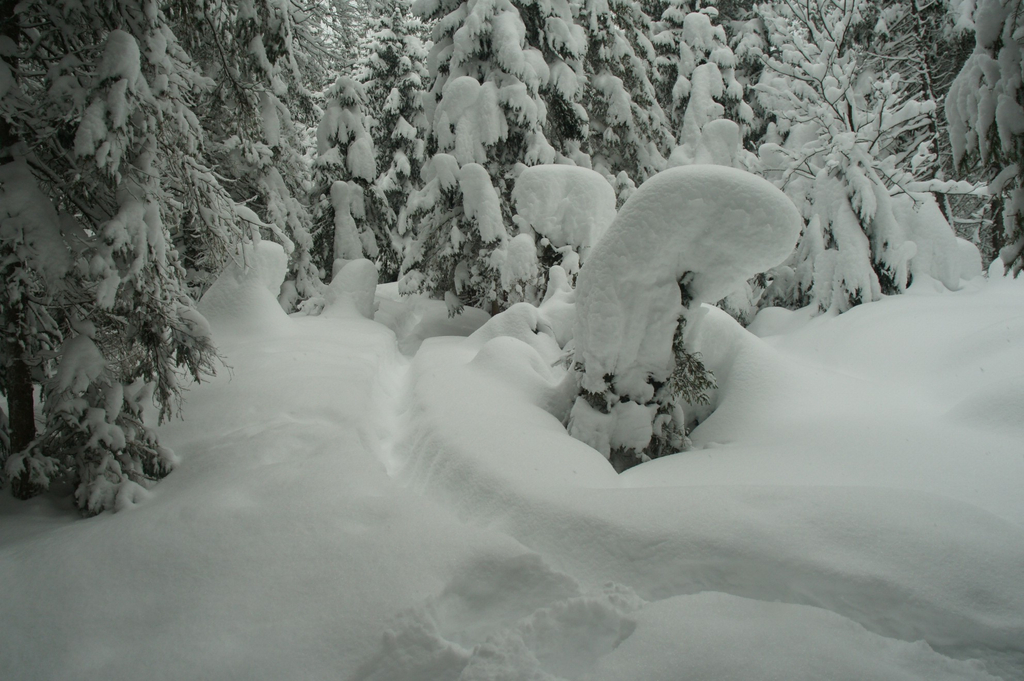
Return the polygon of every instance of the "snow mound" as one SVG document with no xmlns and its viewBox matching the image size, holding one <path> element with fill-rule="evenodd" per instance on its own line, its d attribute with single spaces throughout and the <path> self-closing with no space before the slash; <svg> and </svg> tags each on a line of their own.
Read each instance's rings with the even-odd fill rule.
<svg viewBox="0 0 1024 681">
<path fill-rule="evenodd" d="M 931 195 L 917 196 L 917 203 L 908 194 L 892 198 L 894 217 L 904 229 L 908 240 L 917 244 L 916 253 L 910 261 L 910 272 L 915 277 L 926 275 L 940 281 L 947 289 L 954 290 L 960 288 L 960 279 L 969 279 L 981 274 L 980 254 L 972 244 L 957 238 Z M 977 259 L 977 267 L 973 266 Z"/>
<path fill-rule="evenodd" d="M 606 487 L 615 484 L 616 474 L 597 451 L 569 437 L 559 416 L 554 415 L 570 401 L 575 391 L 571 381 L 555 377 L 569 375 L 563 368 L 549 367 L 531 346 L 512 338 L 496 338 L 491 348 L 464 339 L 436 338 L 423 341 L 410 368 L 410 399 L 405 418 L 408 426 L 396 446 L 395 478 L 414 489 L 435 492 L 477 523 L 494 513 L 503 514 L 517 498 L 532 496 L 534 486 L 570 485 L 584 487 Z"/>
<path fill-rule="evenodd" d="M 508 391 L 525 395 L 529 401 L 545 410 L 559 420 L 564 421 L 568 414 L 576 393 L 574 377 L 564 370 L 552 367 L 536 349 L 525 342 L 508 336 L 494 338 L 485 343 L 470 364 L 473 369 L 486 372 L 504 384 Z"/>
<path fill-rule="evenodd" d="M 230 261 L 224 271 L 199 301 L 198 311 L 207 318 L 215 334 L 230 332 L 248 333 L 273 329 L 287 322 L 287 316 L 277 299 L 287 271 L 287 258 L 281 245 L 266 241 L 261 241 L 248 245 L 244 245 L 240 256 Z"/>
<path fill-rule="evenodd" d="M 604 389 L 605 376 L 613 375 L 622 392 L 646 402 L 649 376 L 666 377 L 673 366 L 671 343 L 683 308 L 678 281 L 683 280 L 695 301 L 714 302 L 730 292 L 738 283 L 781 262 L 792 252 L 803 221 L 791 200 L 769 182 L 744 171 L 720 166 L 695 165 L 669 169 L 648 180 L 630 197 L 580 273 L 576 291 L 577 311 L 574 333 L 577 357 L 585 366 L 584 389 L 597 393 Z"/>
<path fill-rule="evenodd" d="M 346 262 L 332 280 L 324 295 L 325 302 L 324 315 L 343 315 L 353 311 L 366 319 L 373 319 L 376 310 L 375 297 L 378 280 L 378 272 L 375 264 L 367 259 L 359 259 Z"/>
<path fill-rule="evenodd" d="M 581 262 L 585 262 L 590 249 L 598 242 L 616 217 L 616 196 L 613 188 L 601 174 L 586 168 L 562 165 L 542 165 L 525 168 L 516 180 L 512 196 L 516 211 L 515 221 L 522 230 L 531 230 L 563 255 L 563 264 L 571 275 L 577 271 Z"/>
<path fill-rule="evenodd" d="M 980 663 L 951 660 L 935 652 L 924 642 L 911 643 L 877 636 L 850 620 L 828 611 L 806 606 L 756 601 L 718 593 L 704 593 L 693 596 L 681 596 L 654 603 L 635 615 L 637 631 L 601 661 L 588 681 L 618 681 L 629 678 L 650 681 L 676 681 L 684 669 L 686 678 L 694 681 L 728 679 L 866 681 L 953 681 L 982 680 L 995 681 Z"/>
<path fill-rule="evenodd" d="M 484 342 L 501 337 L 511 337 L 528 344 L 544 357 L 549 364 L 553 364 L 562 353 L 555 335 L 538 308 L 526 303 L 517 303 L 505 311 L 493 317 L 472 334 L 471 338 Z"/>
<path fill-rule="evenodd" d="M 724 314 L 711 308 L 699 329 L 708 364 L 720 373 L 719 409 L 692 434 L 698 449 L 644 463 L 617 477 L 597 452 L 574 441 L 538 402 L 549 394 L 532 349 L 513 338 L 499 338 L 488 353 L 465 341 L 426 343 L 413 363 L 408 441 L 398 479 L 453 506 L 462 518 L 505 532 L 584 584 L 618 583 L 651 602 L 709 590 L 767 602 L 749 605 L 757 627 L 788 627 L 790 634 L 775 646 L 748 645 L 797 678 L 809 678 L 815 667 L 801 667 L 801 631 L 819 626 L 819 650 L 835 649 L 847 664 L 838 678 L 855 678 L 858 653 L 864 678 L 930 678 L 986 678 L 975 668 L 945 659 L 983 658 L 990 668 L 1020 672 L 1023 555 L 1022 528 L 985 510 L 985 498 L 1006 494 L 1013 483 L 993 486 L 993 471 L 1018 481 L 1020 465 L 975 453 L 991 446 L 966 429 L 958 438 L 928 401 L 891 387 L 885 365 L 871 381 L 851 365 L 838 373 L 816 366 L 812 349 L 801 349 L 798 361 L 742 329 Z M 906 355 L 938 355 L 963 341 L 931 330 L 928 321 L 947 323 L 950 300 L 968 295 L 944 293 L 930 311 L 927 298 L 899 296 L 890 314 L 942 342 L 924 354 L 920 343 L 905 343 L 890 361 L 906 365 Z M 837 330 L 876 360 L 881 351 L 857 334 L 888 326 L 876 322 Z M 833 353 L 834 338 L 820 334 L 846 317 L 812 319 L 804 333 L 818 332 L 814 347 Z M 626 663 L 601 678 L 658 678 L 659 666 L 634 659 L 638 672 L 620 674 Z M 729 669 L 727 631 L 707 664 Z M 775 601 L 809 608 L 782 611 L 782 624 L 771 624 Z M 895 376 L 909 382 L 935 372 L 923 368 Z M 535 392 L 517 384 L 530 372 Z M 631 637 L 638 646 L 647 635 L 638 629 Z M 964 488 L 963 480 L 982 486 L 982 492 Z M 530 678 L 532 666 L 509 678 Z M 629 616 L 642 622 L 646 608 Z M 925 640 L 938 654 L 913 641 Z M 854 310 L 851 322 L 865 322 Z M 610 666 L 617 652 L 603 656 Z"/>
<path fill-rule="evenodd" d="M 1014 377 L 999 379 L 969 394 L 950 411 L 950 415 L 954 418 L 986 427 L 1021 429 L 1024 425 L 1021 418 L 1024 413 L 1024 375 L 1018 375 Z"/>
<path fill-rule="evenodd" d="M 398 296 L 396 284 L 378 286 L 378 321 L 325 315 L 288 318 L 288 332 L 218 344 L 233 370 L 195 388 L 185 408 L 186 421 L 162 425 L 160 438 L 181 456 L 181 464 L 146 501 L 125 512 L 81 520 L 56 496 L 21 502 L 0 496 L 0 579 L 19 588 L 0 591 L 0 609 L 11 623 L 0 638 L 0 658 L 9 679 L 243 678 L 248 679 L 574 679 L 986 679 L 977 659 L 1006 680 L 1024 678 L 1024 546 L 1020 426 L 994 428 L 976 420 L 996 404 L 1019 405 L 1024 342 L 1024 281 L 978 278 L 954 292 L 893 296 L 835 317 L 777 310 L 758 320 L 767 338 L 755 338 L 713 308 L 706 313 L 697 338 L 720 381 L 717 411 L 691 434 L 697 448 L 615 473 L 599 453 L 570 437 L 549 408 L 566 371 L 511 334 L 532 334 L 533 312 L 517 310 L 474 338 L 430 338 L 409 363 L 396 349 L 430 335 L 467 334 L 488 317 L 477 310 L 449 320 L 443 301 Z M 228 313 L 252 313 L 238 304 L 239 274 L 216 285 Z M 249 256 L 249 286 L 265 300 L 255 259 Z M 550 301 L 572 293 L 558 285 Z"/>
<path fill-rule="evenodd" d="M 957 237 L 958 250 L 958 254 L 960 266 L 961 278 L 969 280 L 982 275 L 984 271 L 980 251 L 974 244 L 964 239 Z"/>
<path fill-rule="evenodd" d="M 511 558 L 480 560 L 463 570 L 437 595 L 395 617 L 383 636 L 381 650 L 354 676 L 361 681 L 418 681 L 422 679 L 480 680 L 507 679 L 610 681 L 633 679 L 676 681 L 684 669 L 687 680 L 750 679 L 868 681 L 996 681 L 980 662 L 955 660 L 935 652 L 928 644 L 883 637 L 840 615 L 810 606 L 754 600 L 716 592 L 679 596 L 648 604 L 629 588 L 611 582 L 598 589 L 586 589 L 569 576 L 551 569 L 535 554 L 526 554 Z"/>
</svg>

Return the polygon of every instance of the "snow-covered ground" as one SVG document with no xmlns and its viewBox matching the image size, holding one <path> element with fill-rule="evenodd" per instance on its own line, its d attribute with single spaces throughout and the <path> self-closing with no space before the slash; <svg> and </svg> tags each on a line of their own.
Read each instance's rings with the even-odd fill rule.
<svg viewBox="0 0 1024 681">
<path fill-rule="evenodd" d="M 700 346 L 718 381 L 713 414 L 692 433 L 694 449 L 616 474 L 601 454 L 567 435 L 563 423 L 575 396 L 547 322 L 519 306 L 492 321 L 475 309 L 449 321 L 444 303 L 398 296 L 393 285 L 378 288 L 376 322 L 365 318 L 343 292 L 318 317 L 287 317 L 273 303 L 271 282 L 254 277 L 205 307 L 229 369 L 189 393 L 183 420 L 161 428 L 182 462 L 138 507 L 83 520 L 58 496 L 0 503 L 0 674 L 5 679 L 323 679 L 402 680 L 941 679 L 1024 679 L 1024 281 L 976 279 L 954 294 L 920 281 L 905 295 L 861 306 L 835 318 L 769 309 L 747 331 L 713 309 L 702 322 Z"/>
</svg>

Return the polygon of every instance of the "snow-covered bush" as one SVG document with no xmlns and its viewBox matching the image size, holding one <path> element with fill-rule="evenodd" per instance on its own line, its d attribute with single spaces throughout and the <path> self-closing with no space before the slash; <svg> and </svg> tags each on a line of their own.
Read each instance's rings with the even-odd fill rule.
<svg viewBox="0 0 1024 681">
<path fill-rule="evenodd" d="M 573 278 L 592 248 L 600 239 L 615 218 L 616 195 L 612 187 L 601 174 L 589 169 L 564 165 L 544 165 L 524 169 L 516 180 L 512 196 L 515 212 L 513 220 L 521 231 L 532 235 L 537 243 L 541 263 L 547 266 L 558 264 Z"/>
<path fill-rule="evenodd" d="M 620 470 L 647 458 L 682 450 L 687 420 L 683 404 L 697 402 L 712 383 L 691 340 L 701 317 L 701 303 L 717 301 L 744 280 L 779 263 L 789 255 L 799 234 L 802 220 L 791 200 L 770 183 L 747 172 L 726 167 L 693 165 L 666 170 L 642 185 L 624 205 L 604 238 L 599 242 L 577 278 L 574 363 L 578 371 L 581 394 L 573 407 L 569 433 L 603 452 Z"/>
<path fill-rule="evenodd" d="M 764 175 L 786 190 L 801 209 L 808 223 L 797 251 L 787 264 L 769 274 L 773 281 L 765 300 L 795 307 L 812 303 L 822 310 L 833 308 L 843 311 L 857 304 L 878 299 L 884 293 L 901 293 L 909 282 L 909 262 L 916 250 L 893 215 L 891 194 L 905 192 L 914 175 L 901 162 L 925 140 L 934 102 L 916 100 L 916 92 L 905 89 L 898 75 L 863 73 L 851 36 L 864 20 L 857 6 L 790 3 L 777 12 L 769 6 L 759 8 L 769 37 L 765 68 L 756 87 L 759 104 L 774 117 L 760 151 Z"/>
</svg>

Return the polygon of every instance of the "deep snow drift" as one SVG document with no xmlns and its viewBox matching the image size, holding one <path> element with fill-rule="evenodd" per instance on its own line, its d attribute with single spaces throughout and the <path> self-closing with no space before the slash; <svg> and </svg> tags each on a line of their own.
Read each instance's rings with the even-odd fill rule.
<svg viewBox="0 0 1024 681">
<path fill-rule="evenodd" d="M 60 496 L 0 503 L 0 661 L 6 679 L 492 679 L 1016 679 L 1024 676 L 1024 464 L 1020 415 L 1024 403 L 1024 281 L 975 279 L 958 292 L 939 292 L 923 277 L 908 294 L 859 307 L 837 318 L 770 309 L 748 331 L 711 309 L 700 327 L 706 360 L 719 380 L 712 413 L 691 435 L 696 449 L 615 474 L 601 454 L 567 435 L 563 422 L 575 394 L 563 365 L 556 318 L 571 296 L 539 312 L 523 305 L 490 320 L 479 310 L 449 321 L 443 302 L 398 297 L 395 285 L 378 286 L 374 321 L 361 315 L 362 272 L 314 318 L 273 313 L 273 287 L 281 260 L 268 245 L 253 259 L 256 269 L 225 283 L 203 306 L 230 369 L 190 393 L 183 420 L 161 428 L 182 462 L 139 506 L 81 521 Z"/>
</svg>

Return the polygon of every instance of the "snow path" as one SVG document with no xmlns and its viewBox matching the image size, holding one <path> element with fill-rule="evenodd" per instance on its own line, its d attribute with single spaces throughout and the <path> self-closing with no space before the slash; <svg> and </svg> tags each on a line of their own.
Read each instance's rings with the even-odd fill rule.
<svg viewBox="0 0 1024 681">
<path fill-rule="evenodd" d="M 0 664 L 5 679 L 299 679 L 347 678 L 378 648 L 387 618 L 443 589 L 458 565 L 519 555 L 524 550 L 506 538 L 466 525 L 438 504 L 400 489 L 387 474 L 380 458 L 386 455 L 405 360 L 398 354 L 392 332 L 359 317 L 324 318 L 286 319 L 261 333 L 218 339 L 231 370 L 192 392 L 182 421 L 165 425 L 162 435 L 183 460 L 178 469 L 153 489 L 152 498 L 134 509 L 84 520 L 46 498 L 22 504 L 5 497 L 0 504 L 0 581 L 9 586 L 0 592 Z"/>
</svg>

